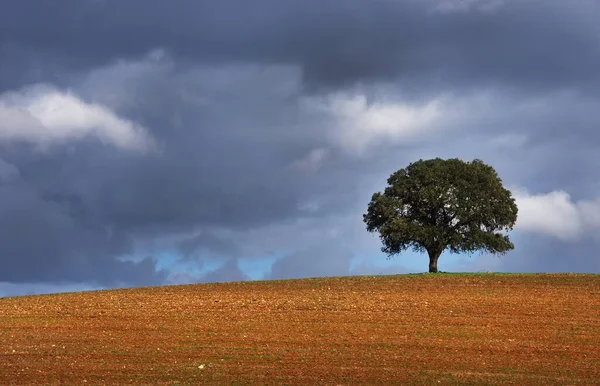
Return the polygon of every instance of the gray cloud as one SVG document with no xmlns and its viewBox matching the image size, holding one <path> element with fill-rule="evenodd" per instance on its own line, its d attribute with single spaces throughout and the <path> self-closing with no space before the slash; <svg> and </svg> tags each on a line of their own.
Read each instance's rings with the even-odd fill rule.
<svg viewBox="0 0 600 386">
<path fill-rule="evenodd" d="M 177 271 L 170 274 L 166 281 L 167 284 L 183 284 L 194 283 L 221 282 L 244 281 L 250 280 L 250 277 L 243 272 L 240 268 L 237 259 L 232 258 L 232 259 L 225 260 L 223 265 L 216 269 L 212 270 L 200 275 L 191 274 L 183 271 Z"/>
<path fill-rule="evenodd" d="M 12 183 L 0 186 L 0 231 L 2 235 L 0 253 L 3 257 L 3 268 L 0 272 L 0 281 L 28 282 L 75 281 L 103 285 L 119 285 L 123 283 L 133 283 L 139 285 L 160 283 L 166 277 L 164 272 L 155 272 L 154 265 L 151 259 L 144 259 L 137 263 L 117 261 L 106 256 L 118 256 L 130 250 L 131 241 L 126 235 L 119 233 L 108 233 L 102 224 L 94 223 L 92 218 L 85 213 L 86 209 L 78 197 L 61 195 L 41 195 L 23 182 L 16 181 Z"/>
<path fill-rule="evenodd" d="M 296 162 L 306 156 L 320 139 L 291 130 L 299 121 L 284 122 L 298 113 L 293 99 L 286 101 L 286 94 L 294 91 L 294 73 L 284 69 L 233 68 L 226 72 L 215 69 L 201 69 L 176 73 L 167 64 L 165 69 L 148 58 L 149 64 L 143 61 L 111 66 L 73 84 L 72 91 L 90 103 L 99 103 L 143 123 L 160 144 L 160 153 L 141 154 L 103 145 L 93 138 L 55 145 L 41 152 L 24 144 L 6 146 L 5 176 L 13 179 L 17 170 L 21 179 L 12 183 L 6 194 L 7 211 L 15 208 L 14 199 L 24 196 L 22 192 L 11 194 L 17 187 L 31 194 L 31 201 L 21 205 L 31 210 L 28 223 L 19 228 L 9 222 L 5 247 L 17 250 L 7 256 L 27 254 L 31 260 L 13 259 L 3 272 L 5 278 L 22 280 L 81 279 L 81 270 L 116 284 L 119 275 L 138 283 L 140 279 L 127 269 L 132 263 L 117 262 L 120 257 L 138 253 L 132 244 L 143 244 L 164 236 L 175 236 L 179 239 L 179 251 L 183 257 L 220 256 L 239 257 L 238 247 L 212 237 L 219 228 L 240 231 L 273 223 L 289 221 L 297 216 L 312 216 L 343 209 L 345 201 L 336 196 L 336 205 L 322 206 L 316 214 L 304 208 L 302 202 L 316 196 L 331 197 L 329 189 L 344 177 L 344 173 L 331 174 L 326 181 L 312 171 L 293 168 Z M 148 76 L 129 80 L 132 87 L 140 86 L 146 93 L 132 95 L 128 90 L 93 87 L 100 72 L 104 85 L 116 84 L 123 72 L 133 71 L 146 65 L 151 67 Z M 44 254 L 46 266 L 34 271 L 30 269 L 32 262 Z M 99 260 L 91 265 L 85 262 L 88 247 Z M 206 93 L 210 106 L 204 106 L 196 87 Z M 25 246 L 32 239 L 40 239 L 35 250 Z M 109 280 L 110 273 L 119 268 L 122 272 Z M 171 90 L 172 84 L 181 84 L 176 93 Z M 154 83 L 158 72 L 164 82 Z M 270 87 L 258 87 L 262 82 L 274 85 Z M 269 110 L 279 105 L 278 115 Z M 338 192 L 346 189 L 340 184 L 336 184 Z M 13 236 L 18 233 L 29 236 L 25 238 Z M 292 83 L 282 88 L 281 81 Z M 145 275 L 155 277 L 151 269 Z M 192 232 L 191 237 L 178 236 Z M 137 264 L 138 269 L 149 266 Z"/>
<path fill-rule="evenodd" d="M 506 1 L 488 9 L 474 6 L 465 12 L 439 12 L 440 1 L 378 1 L 366 3 L 358 0 L 339 2 L 314 3 L 302 1 L 281 2 L 270 0 L 250 3 L 242 1 L 223 1 L 216 4 L 182 0 L 166 5 L 159 1 L 67 1 L 58 6 L 43 1 L 29 0 L 11 4 L 0 18 L 3 29 L 3 50 L 8 54 L 18 53 L 15 60 L 28 64 L 19 70 L 32 80 L 53 68 L 77 68 L 95 66 L 123 57 L 137 57 L 157 47 L 165 47 L 176 57 L 186 61 L 217 64 L 236 62 L 249 62 L 265 64 L 296 64 L 300 66 L 305 80 L 312 87 L 337 86 L 360 81 L 389 80 L 399 81 L 405 89 L 419 93 L 424 88 L 450 88 L 464 84 L 475 86 L 483 84 L 544 90 L 576 86 L 596 91 L 599 81 L 589 82 L 594 75 L 600 55 L 597 39 L 599 28 L 596 22 L 600 12 L 593 1 L 578 1 L 568 6 L 560 0 Z M 8 74 L 15 70 L 10 61 L 2 72 Z M 54 71 L 55 77 L 60 77 L 60 71 Z"/>
<path fill-rule="evenodd" d="M 105 288 L 96 286 L 86 283 L 51 284 L 43 283 L 17 283 L 19 284 L 12 283 L 0 282 L 0 297 L 17 296 L 32 295 L 50 293 L 72 292 L 92 290 L 101 290 Z"/>
<path fill-rule="evenodd" d="M 600 273 L 600 261 L 594 256 L 589 253 L 598 247 L 598 240 L 593 238 L 587 238 L 574 242 L 565 242 L 554 237 L 541 235 L 532 237 L 528 234 L 522 234 L 515 237 L 514 243 L 516 248 L 514 252 L 501 257 L 484 255 L 480 256 L 476 255 L 469 259 L 463 259 L 455 264 L 455 269 L 459 271 L 467 271 L 522 272 L 577 272 Z"/>
<path fill-rule="evenodd" d="M 330 243 L 321 245 L 318 245 L 298 251 L 275 262 L 272 266 L 269 278 L 294 278 L 307 277 L 330 276 L 345 275 L 349 274 L 351 261 L 354 252 Z"/>
<path fill-rule="evenodd" d="M 239 267 L 237 260 L 233 259 L 228 259 L 223 266 L 216 270 L 210 272 L 203 276 L 199 281 L 210 282 L 240 281 L 249 280 L 249 278 Z"/>
<path fill-rule="evenodd" d="M 88 115 L 99 105 L 105 117 L 77 121 L 78 114 L 61 114 L 62 121 L 48 123 L 48 114 L 36 112 L 42 123 L 26 137 L 4 118 L 0 126 L 0 281 L 12 283 L 84 283 L 101 286 L 136 285 L 175 282 L 248 279 L 237 263 L 240 258 L 280 257 L 271 268 L 270 278 L 390 272 L 405 270 L 401 265 L 385 268 L 363 262 L 367 255 L 383 260 L 376 241 L 368 237 L 359 218 L 372 192 L 382 189 L 388 174 L 416 159 L 434 157 L 482 158 L 494 166 L 508 185 L 525 187 L 531 194 L 566 190 L 575 202 L 600 197 L 600 185 L 593 169 L 600 145 L 597 65 L 600 61 L 600 10 L 594 1 L 449 1 L 355 1 L 333 2 L 227 1 L 208 3 L 193 1 L 67 1 L 51 5 L 43 1 L 28 0 L 9 4 L 0 16 L 0 98 L 46 87 L 56 95 L 71 95 Z M 530 270 L 599 269 L 590 262 L 597 240 L 551 242 L 534 232 L 520 248 L 529 256 L 517 265 L 518 251 L 499 262 L 498 268 Z M 167 251 L 183 261 L 213 258 L 224 262 L 220 269 L 202 275 L 157 271 L 156 261 Z M 141 127 L 156 146 L 155 151 L 137 151 L 136 141 L 122 142 L 132 127 Z M 567 263 L 557 251 L 578 253 Z M 364 260 L 357 267 L 351 264 L 357 256 Z M 32 104 L 20 103 L 21 114 Z M 42 137 L 54 139 L 39 147 Z"/>
</svg>

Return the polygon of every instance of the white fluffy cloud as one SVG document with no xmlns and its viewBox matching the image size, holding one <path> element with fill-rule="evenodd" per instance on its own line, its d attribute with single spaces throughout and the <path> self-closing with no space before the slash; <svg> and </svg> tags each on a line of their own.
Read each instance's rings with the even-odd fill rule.
<svg viewBox="0 0 600 386">
<path fill-rule="evenodd" d="M 594 200 L 582 200 L 573 202 L 569 194 L 563 191 L 559 190 L 544 194 L 529 194 L 525 189 L 515 189 L 515 198 L 520 211 L 517 222 L 517 229 L 550 235 L 565 241 L 575 241 L 587 233 L 591 233 L 600 228 L 600 199 Z"/>
<path fill-rule="evenodd" d="M 93 103 L 88 103 L 69 91 L 64 92 L 48 85 L 34 85 L 15 92 L 6 92 L 0 95 L 0 141 L 22 141 L 32 143 L 42 148 L 57 143 L 93 136 L 105 143 L 124 149 L 138 151 L 148 151 L 157 148 L 155 143 L 144 127 L 130 120 L 118 116 L 107 107 Z"/>
<path fill-rule="evenodd" d="M 334 128 L 332 132 L 333 141 L 349 152 L 362 153 L 375 144 L 385 142 L 398 143 L 417 140 L 426 136 L 437 128 L 437 123 L 448 118 L 446 108 L 440 99 L 434 99 L 424 104 L 413 104 L 391 100 L 378 100 L 374 102 L 369 102 L 364 94 L 351 95 L 344 93 L 338 93 L 325 97 L 311 98 L 306 101 L 308 107 L 314 111 L 321 112 L 332 120 Z"/>
<path fill-rule="evenodd" d="M 493 12 L 504 6 L 506 2 L 505 0 L 445 0 L 435 4 L 434 11 L 442 13 L 469 12 L 469 11 L 488 12 Z"/>
</svg>

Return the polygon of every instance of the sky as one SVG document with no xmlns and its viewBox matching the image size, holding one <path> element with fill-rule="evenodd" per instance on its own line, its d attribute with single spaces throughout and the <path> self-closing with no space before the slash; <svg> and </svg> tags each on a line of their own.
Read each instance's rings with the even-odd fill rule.
<svg viewBox="0 0 600 386">
<path fill-rule="evenodd" d="M 596 0 L 254 0 L 224 0 L 208 2 L 192 0 L 63 0 L 8 0 L 0 13 L 0 296 L 152 285 L 344 275 L 370 275 L 425 272 L 427 256 L 408 252 L 387 259 L 377 235 L 368 233 L 361 218 L 373 193 L 384 189 L 388 175 L 418 159 L 441 158 L 481 159 L 495 168 L 516 199 L 520 214 L 511 237 L 516 249 L 503 256 L 443 254 L 438 267 L 445 271 L 566 272 L 600 272 L 600 105 L 600 3 Z"/>
</svg>

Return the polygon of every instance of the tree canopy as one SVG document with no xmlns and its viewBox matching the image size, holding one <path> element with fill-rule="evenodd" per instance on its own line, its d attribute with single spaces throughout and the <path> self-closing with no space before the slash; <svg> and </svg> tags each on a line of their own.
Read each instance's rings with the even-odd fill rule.
<svg viewBox="0 0 600 386">
<path fill-rule="evenodd" d="M 438 272 L 437 264 L 439 256 L 447 249 L 454 253 L 481 251 L 501 255 L 515 247 L 504 232 L 512 230 L 516 221 L 518 209 L 510 191 L 504 188 L 502 182 L 495 169 L 478 159 L 468 162 L 457 159 L 435 159 L 415 161 L 392 174 L 387 181 L 388 185 L 383 193 L 378 192 L 373 195 L 367 211 L 363 218 L 369 232 L 379 232 L 383 244 L 382 251 L 391 256 L 411 248 L 417 252 L 427 252 L 429 256 L 429 272 Z"/>
</svg>

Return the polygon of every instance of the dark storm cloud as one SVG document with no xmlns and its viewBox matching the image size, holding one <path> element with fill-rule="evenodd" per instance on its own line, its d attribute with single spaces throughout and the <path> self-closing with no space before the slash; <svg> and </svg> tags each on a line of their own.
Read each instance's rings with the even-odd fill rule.
<svg viewBox="0 0 600 386">
<path fill-rule="evenodd" d="M 185 272 L 177 272 L 173 273 L 167 278 L 166 283 L 171 284 L 205 283 L 222 282 L 245 281 L 250 280 L 250 277 L 243 272 L 240 268 L 237 260 L 233 258 L 231 259 L 227 259 L 222 266 L 214 270 L 205 273 L 201 275 L 196 275 Z"/>
<path fill-rule="evenodd" d="M 463 10 L 440 6 L 461 1 L 379 1 L 367 2 L 359 0 L 319 2 L 266 0 L 255 2 L 237 1 L 204 2 L 181 0 L 167 3 L 154 0 L 118 1 L 72 0 L 55 3 L 38 0 L 11 2 L 0 17 L 0 32 L 3 57 L 15 57 L 2 65 L 3 83 L 8 84 L 13 73 L 21 73 L 33 80 L 45 74 L 60 78 L 60 68 L 81 68 L 106 63 L 115 58 L 139 56 L 156 47 L 163 47 L 177 57 L 196 63 L 218 63 L 244 62 L 299 65 L 308 84 L 316 87 L 341 85 L 358 81 L 397 80 L 408 91 L 420 93 L 424 87 L 437 89 L 485 83 L 496 85 L 543 89 L 577 86 L 595 90 L 599 83 L 596 70 L 600 57 L 598 18 L 600 14 L 597 3 L 583 0 L 573 2 L 532 0 L 499 2 L 499 6 L 488 9 L 476 6 Z"/>
<path fill-rule="evenodd" d="M 203 253 L 213 255 L 231 257 L 235 257 L 240 256 L 240 250 L 236 245 L 229 240 L 224 239 L 213 233 L 203 232 L 202 233 L 183 240 L 178 245 L 180 254 L 185 258 L 192 258 Z"/>
<path fill-rule="evenodd" d="M 198 281 L 203 282 L 219 282 L 240 281 L 249 280 L 250 278 L 245 274 L 241 270 L 236 259 L 230 259 L 225 261 L 224 265 L 216 270 L 210 272 L 201 277 Z"/>
<path fill-rule="evenodd" d="M 536 237 L 524 238 L 519 240 L 518 251 L 512 256 L 501 263 L 501 268 L 515 272 L 587 272 L 600 273 L 600 259 L 594 256 L 590 256 L 590 251 L 596 250 L 598 245 L 598 241 L 591 238 L 586 238 L 575 243 L 566 243 L 551 237 L 538 236 Z M 548 258 L 544 265 L 540 265 L 539 256 L 547 256 Z"/>
<path fill-rule="evenodd" d="M 483 271 L 506 272 L 577 272 L 600 273 L 600 262 L 591 251 L 597 250 L 598 240 L 591 237 L 587 237 L 576 242 L 564 242 L 551 236 L 522 234 L 514 237 L 515 251 L 504 256 L 492 256 L 474 257 L 470 259 L 464 259 L 452 267 L 457 271 L 472 271 L 479 272 Z"/>
<path fill-rule="evenodd" d="M 250 256 L 285 255 L 271 267 L 271 278 L 334 275 L 379 271 L 379 267 L 363 264 L 351 271 L 351 262 L 365 229 L 348 228 L 323 241 L 323 234 L 359 218 L 371 192 L 393 171 L 420 157 L 479 157 L 492 162 L 511 183 L 524 184 L 534 193 L 567 188 L 575 199 L 600 196 L 594 171 L 579 167 L 595 163 L 600 145 L 597 134 L 600 49 L 600 8 L 595 1 L 471 1 L 469 6 L 450 7 L 448 1 L 249 1 L 67 0 L 59 2 L 24 0 L 4 4 L 0 17 L 0 111 L 3 91 L 21 92 L 22 88 L 37 83 L 51 84 L 60 93 L 70 92 L 88 106 L 103 105 L 118 117 L 140 124 L 159 145 L 160 151 L 141 154 L 101 142 L 95 136 L 75 136 L 41 151 L 31 144 L 0 139 L 0 282 L 87 282 L 105 286 L 170 282 L 247 280 L 236 259 Z M 330 126 L 403 120 L 422 113 L 394 108 L 394 102 L 428 101 L 443 93 L 466 101 L 447 107 L 435 125 L 446 128 L 422 143 L 387 137 L 385 124 L 376 147 L 366 147 L 360 156 L 346 146 Z M 156 271 L 154 261 L 164 247 L 188 259 L 221 258 L 226 264 L 203 276 L 170 277 Z M 541 239 L 533 238 L 529 268 L 544 267 L 547 251 L 533 247 Z M 551 253 L 549 267 L 562 268 L 561 257 Z M 304 102 L 323 96 L 325 101 L 312 110 Z M 378 85 L 390 91 L 391 100 L 379 100 Z M 376 129 L 356 132 L 358 145 Z M 351 99 L 353 91 L 368 100 L 362 107 Z M 582 256 L 596 244 L 589 240 L 580 246 Z M 509 145 L 491 144 L 508 135 Z M 297 224 L 311 218 L 311 228 Z"/>
<path fill-rule="evenodd" d="M 2 267 L 0 271 L 0 281 L 28 282 L 65 281 L 80 282 L 84 281 L 101 285 L 118 285 L 125 283 L 140 285 L 161 283 L 167 275 L 163 272 L 155 272 L 153 259 L 144 259 L 137 263 L 117 261 L 106 256 L 118 256 L 129 251 L 131 240 L 121 233 L 110 233 L 99 224 L 90 223 L 84 213 L 85 207 L 77 196 L 41 195 L 23 182 L 17 181 L 0 185 L 0 223 Z"/>
<path fill-rule="evenodd" d="M 284 69 L 232 68 L 227 71 L 207 69 L 176 71 L 166 62 L 142 59 L 125 65 L 112 65 L 83 79 L 75 75 L 71 91 L 92 103 L 99 102 L 141 122 L 161 145 L 159 153 L 141 154 L 100 144 L 91 138 L 55 145 L 44 151 L 37 151 L 27 144 L 5 143 L 0 171 L 5 184 L 5 232 L 0 236 L 7 260 L 0 279 L 38 282 L 54 280 L 98 280 L 101 284 L 120 283 L 147 284 L 141 280 L 164 280 L 164 273 L 154 273 L 152 257 L 136 264 L 120 259 L 136 253 L 135 244 L 153 243 L 155 239 L 192 232 L 191 236 L 179 236 L 175 246 L 182 258 L 224 257 L 241 258 L 236 240 L 220 240 L 215 230 L 224 229 L 242 232 L 254 228 L 339 211 L 352 201 L 353 191 L 339 182 L 348 177 L 345 170 L 329 166 L 329 175 L 325 180 L 313 170 L 294 166 L 323 138 L 310 136 L 311 128 L 298 132 L 289 129 L 298 123 L 298 108 L 293 99 L 297 75 Z M 304 201 L 317 196 L 329 200 L 334 196 L 336 205 L 327 205 L 314 214 L 301 207 Z M 221 279 L 229 277 L 225 272 L 233 266 L 229 263 L 207 278 Z M 122 71 L 126 72 L 127 88 L 119 89 Z M 22 205 L 16 200 L 24 196 L 25 191 L 32 197 Z M 43 261 L 34 269 L 30 268 L 43 256 Z"/>
<path fill-rule="evenodd" d="M 272 279 L 285 278 L 292 278 L 348 275 L 350 272 L 350 268 L 353 252 L 332 243 L 328 243 L 305 248 L 276 261 L 272 266 L 271 271 L 268 277 Z"/>
</svg>

